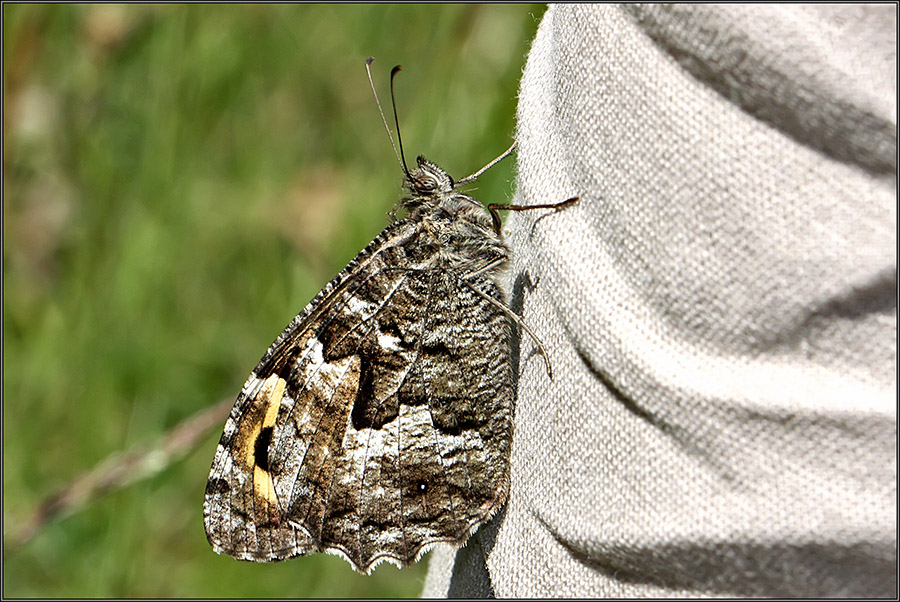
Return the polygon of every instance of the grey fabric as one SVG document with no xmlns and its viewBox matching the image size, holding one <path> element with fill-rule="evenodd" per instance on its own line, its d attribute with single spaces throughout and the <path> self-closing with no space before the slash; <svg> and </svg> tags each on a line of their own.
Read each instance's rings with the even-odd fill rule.
<svg viewBox="0 0 900 602">
<path fill-rule="evenodd" d="M 518 116 L 518 204 L 550 203 L 578 195 L 581 202 L 562 211 L 513 214 L 507 224 L 516 264 L 510 274 L 512 303 L 547 348 L 556 373 L 551 381 L 532 341 L 524 335 L 517 351 L 520 371 L 509 504 L 460 551 L 434 551 L 424 596 L 896 596 L 896 10 L 894 6 L 707 5 L 550 6 L 533 43 L 522 80 Z"/>
</svg>

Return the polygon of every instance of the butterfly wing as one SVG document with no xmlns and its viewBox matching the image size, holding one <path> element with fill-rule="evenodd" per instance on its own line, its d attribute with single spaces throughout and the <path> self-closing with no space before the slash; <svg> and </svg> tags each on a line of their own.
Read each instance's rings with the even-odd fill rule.
<svg viewBox="0 0 900 602">
<path fill-rule="evenodd" d="M 509 433 L 512 417 L 512 378 L 509 357 L 509 324 L 502 312 L 472 291 L 470 285 L 499 300 L 500 292 L 486 276 L 463 283 L 459 272 L 433 267 L 434 245 L 417 244 L 416 237 L 424 236 L 420 223 L 401 221 L 389 226 L 299 314 L 271 346 L 243 388 L 227 422 L 211 470 L 204 507 L 207 536 L 216 551 L 246 560 L 271 561 L 323 550 L 341 554 L 359 571 L 367 572 L 382 559 L 404 565 L 414 561 L 435 542 L 461 543 L 503 504 L 508 488 Z"/>
</svg>

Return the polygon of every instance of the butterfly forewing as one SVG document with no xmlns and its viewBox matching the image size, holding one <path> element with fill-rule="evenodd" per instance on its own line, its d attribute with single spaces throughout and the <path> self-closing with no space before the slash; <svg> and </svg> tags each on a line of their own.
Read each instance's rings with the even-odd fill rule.
<svg viewBox="0 0 900 602">
<path fill-rule="evenodd" d="M 212 467 L 204 508 L 207 535 L 216 551 L 249 560 L 278 560 L 321 550 L 340 553 L 363 573 L 385 558 L 403 566 L 416 560 L 431 544 L 442 541 L 460 544 L 506 500 L 513 400 L 509 356 L 509 323 L 503 312 L 472 289 L 502 302 L 502 294 L 488 273 L 469 277 L 482 266 L 468 258 L 451 263 L 445 258 L 458 216 L 441 215 L 440 220 L 410 219 L 393 223 L 349 264 L 276 339 L 247 382 L 229 418 Z M 479 216 L 476 225 L 482 230 L 488 222 Z"/>
</svg>

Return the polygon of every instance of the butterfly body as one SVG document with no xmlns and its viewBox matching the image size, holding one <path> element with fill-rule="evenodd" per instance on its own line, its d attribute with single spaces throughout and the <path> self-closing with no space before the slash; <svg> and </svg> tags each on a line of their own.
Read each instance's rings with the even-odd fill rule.
<svg viewBox="0 0 900 602">
<path fill-rule="evenodd" d="M 400 202 L 408 216 L 394 221 L 336 276 L 277 337 L 244 385 L 227 422 L 213 462 L 203 507 L 207 536 L 215 551 L 246 560 L 275 561 L 318 551 L 337 553 L 347 559 L 357 571 L 368 572 L 383 559 L 402 566 L 415 561 L 436 542 L 460 545 L 501 507 L 507 496 L 513 410 L 510 328 L 500 278 L 510 255 L 496 224 L 480 202 L 454 191 L 454 181 L 441 169 L 419 156 L 417 169 L 406 176 L 411 195 Z"/>
</svg>

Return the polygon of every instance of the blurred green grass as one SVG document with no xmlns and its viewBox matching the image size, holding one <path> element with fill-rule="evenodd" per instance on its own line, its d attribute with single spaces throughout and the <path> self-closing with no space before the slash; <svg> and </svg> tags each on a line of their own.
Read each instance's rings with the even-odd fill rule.
<svg viewBox="0 0 900 602">
<path fill-rule="evenodd" d="M 4 5 L 3 234 L 3 484 L 4 538 L 42 499 L 117 451 L 153 442 L 186 417 L 224 397 L 233 397 L 267 346 L 309 299 L 387 223 L 387 213 L 400 195 L 401 176 L 366 82 L 364 58 L 374 55 L 373 74 L 384 102 L 390 66 L 404 64 L 395 86 L 407 155 L 424 154 L 458 178 L 476 170 L 507 147 L 514 131 L 517 84 L 529 43 L 544 8 L 536 5 Z M 402 571 L 383 564 L 369 577 L 358 575 L 340 558 L 319 555 L 267 566 L 243 563 L 213 554 L 204 537 L 201 513 L 203 492 L 219 429 L 188 457 L 153 478 L 107 496 L 74 515 L 51 523 L 23 548 L 4 555 L 4 597 L 289 597 L 416 596 L 421 590 L 427 562 Z M 476 195 L 487 203 L 511 198 L 513 161 L 506 161 L 481 178 Z"/>
</svg>

